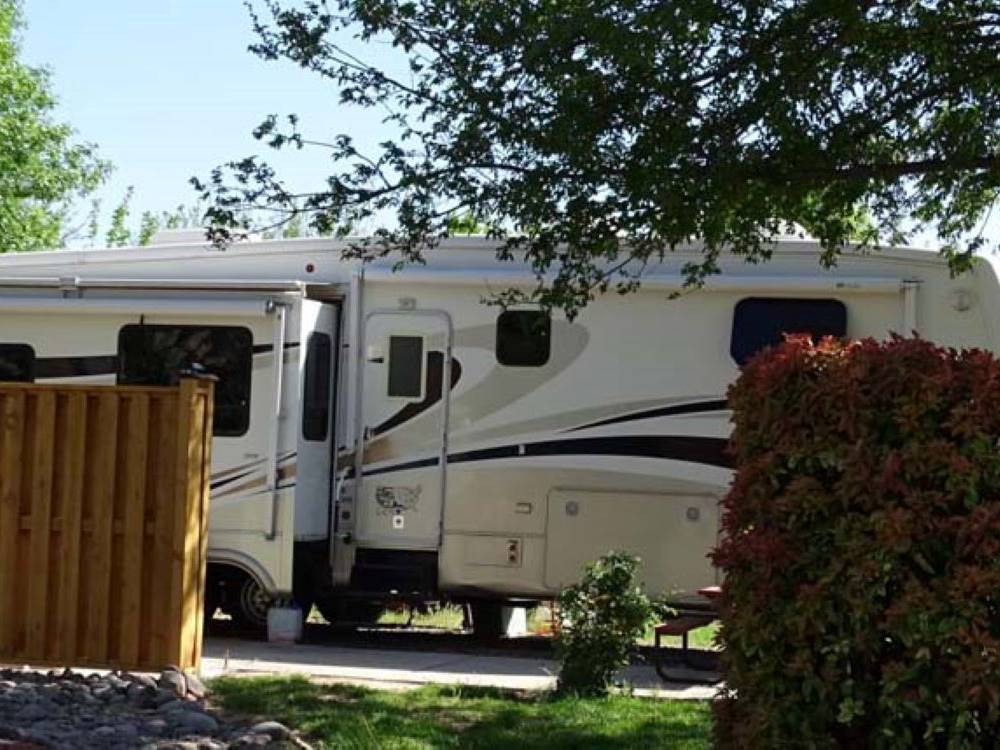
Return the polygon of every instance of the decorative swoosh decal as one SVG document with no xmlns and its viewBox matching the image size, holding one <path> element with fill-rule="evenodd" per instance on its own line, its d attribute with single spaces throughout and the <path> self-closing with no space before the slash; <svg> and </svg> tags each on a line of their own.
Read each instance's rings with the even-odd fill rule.
<svg viewBox="0 0 1000 750">
<path fill-rule="evenodd" d="M 426 395 L 423 401 L 416 403 L 408 403 L 395 413 L 372 430 L 372 436 L 381 435 L 402 424 L 416 417 L 432 407 L 441 400 L 442 382 L 444 355 L 439 351 L 430 351 L 427 355 L 427 370 Z M 462 375 L 462 366 L 458 359 L 453 356 L 451 363 L 451 388 L 454 389 Z"/>
<path fill-rule="evenodd" d="M 734 464 L 727 451 L 728 438 L 664 435 L 628 435 L 590 438 L 572 438 L 502 446 L 454 453 L 448 456 L 448 464 L 516 458 L 545 456 L 596 455 L 658 458 L 705 464 L 729 469 Z M 438 457 L 433 457 L 406 462 L 392 466 L 375 468 L 364 472 L 365 476 L 438 465 Z"/>
<path fill-rule="evenodd" d="M 713 400 L 666 406 L 617 416 L 571 428 L 566 432 L 572 432 L 626 422 L 669 416 L 697 413 L 716 412 L 728 409 L 728 403 L 726 399 Z"/>
</svg>

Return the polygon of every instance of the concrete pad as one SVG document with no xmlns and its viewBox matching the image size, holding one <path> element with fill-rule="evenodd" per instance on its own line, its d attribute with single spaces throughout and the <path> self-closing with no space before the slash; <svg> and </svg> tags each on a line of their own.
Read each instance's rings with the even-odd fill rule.
<svg viewBox="0 0 1000 750">
<path fill-rule="evenodd" d="M 322 681 L 342 682 L 394 689 L 430 684 L 453 684 L 533 691 L 549 690 L 555 687 L 558 666 L 555 661 L 541 657 L 507 656 L 491 656 L 459 653 L 353 648 L 303 644 L 279 644 L 240 640 L 206 638 L 201 672 L 204 677 L 264 675 L 302 675 Z M 622 676 L 638 695 L 679 699 L 709 699 L 715 695 L 716 686 L 662 683 L 651 666 L 635 665 L 628 668 Z M 683 675 L 685 670 L 678 668 L 677 675 Z"/>
</svg>

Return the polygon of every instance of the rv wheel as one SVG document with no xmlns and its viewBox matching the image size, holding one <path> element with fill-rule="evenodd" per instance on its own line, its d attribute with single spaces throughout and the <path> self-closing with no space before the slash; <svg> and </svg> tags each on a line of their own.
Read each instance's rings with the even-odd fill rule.
<svg viewBox="0 0 1000 750">
<path fill-rule="evenodd" d="M 271 598 L 254 578 L 248 574 L 240 584 L 231 614 L 237 625 L 241 627 L 256 630 L 264 630 L 267 625 L 267 615 L 272 602 Z"/>
</svg>

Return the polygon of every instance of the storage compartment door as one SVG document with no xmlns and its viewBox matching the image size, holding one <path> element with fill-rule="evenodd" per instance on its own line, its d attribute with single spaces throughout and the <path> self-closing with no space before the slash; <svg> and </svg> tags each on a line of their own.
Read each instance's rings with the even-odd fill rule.
<svg viewBox="0 0 1000 750">
<path fill-rule="evenodd" d="M 711 495 L 597 492 L 581 490 L 554 490 L 549 494 L 545 578 L 548 587 L 559 589 L 578 581 L 586 564 L 611 551 L 624 550 L 642 559 L 641 576 L 648 594 L 690 594 L 702 587 L 717 584 L 716 571 L 707 556 L 716 545 L 718 522 L 718 498 Z"/>
</svg>

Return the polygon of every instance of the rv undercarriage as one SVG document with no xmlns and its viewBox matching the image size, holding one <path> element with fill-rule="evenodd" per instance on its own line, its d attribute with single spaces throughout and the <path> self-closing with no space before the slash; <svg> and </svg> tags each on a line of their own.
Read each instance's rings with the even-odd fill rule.
<svg viewBox="0 0 1000 750">
<path fill-rule="evenodd" d="M 423 551 L 359 549 L 350 587 L 334 588 L 330 574 L 326 541 L 297 542 L 295 553 L 295 578 L 292 598 L 307 616 L 314 606 L 330 624 L 363 626 L 374 624 L 385 609 L 401 605 L 420 610 L 445 599 L 437 589 L 437 553 Z M 205 604 L 206 617 L 210 618 L 220 609 L 231 617 L 239 629 L 261 632 L 266 626 L 268 609 L 276 602 L 253 575 L 235 565 L 223 563 L 208 563 Z M 471 597 L 447 597 L 447 601 L 465 608 L 465 627 L 470 627 L 477 638 L 494 639 L 500 636 L 503 600 Z"/>
</svg>

